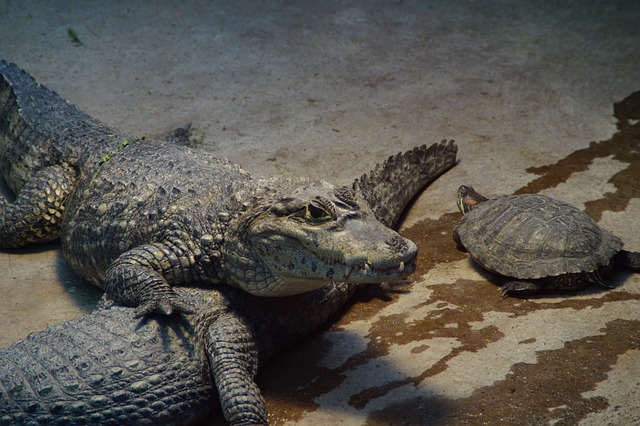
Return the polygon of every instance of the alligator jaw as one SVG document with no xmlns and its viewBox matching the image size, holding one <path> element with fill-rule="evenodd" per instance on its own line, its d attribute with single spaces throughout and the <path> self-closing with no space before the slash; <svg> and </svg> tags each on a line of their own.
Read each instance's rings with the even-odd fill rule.
<svg viewBox="0 0 640 426">
<path fill-rule="evenodd" d="M 378 250 L 373 250 L 374 243 L 360 245 L 354 242 L 354 252 L 350 255 L 346 252 L 316 251 L 313 257 L 309 250 L 303 250 L 306 245 L 297 240 L 280 238 L 271 241 L 269 252 L 263 251 L 264 255 L 256 258 L 255 267 L 261 270 L 260 276 L 270 278 L 261 282 L 244 281 L 244 288 L 254 295 L 279 297 L 306 292 L 323 286 L 333 281 L 341 281 L 352 284 L 394 282 L 405 280 L 416 268 L 417 246 L 388 228 L 385 232 L 395 235 L 381 241 Z M 275 248 L 275 242 L 287 242 Z"/>
<path fill-rule="evenodd" d="M 397 281 L 405 279 L 414 272 L 416 268 L 415 257 L 407 262 L 401 261 L 397 264 L 391 267 L 381 268 L 372 267 L 371 262 L 367 261 L 347 265 L 345 271 L 343 279 L 348 282 L 369 282 L 392 281 Z M 360 277 L 356 277 L 355 274 L 360 274 Z"/>
</svg>

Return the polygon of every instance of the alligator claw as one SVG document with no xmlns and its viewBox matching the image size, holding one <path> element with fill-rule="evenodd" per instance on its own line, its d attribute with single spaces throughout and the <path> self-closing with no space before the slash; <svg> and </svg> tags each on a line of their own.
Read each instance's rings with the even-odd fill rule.
<svg viewBox="0 0 640 426">
<path fill-rule="evenodd" d="M 135 313 L 136 317 L 142 317 L 154 313 L 168 316 L 175 313 L 188 314 L 192 314 L 196 311 L 192 305 L 177 298 L 158 298 L 146 302 L 137 307 Z"/>
</svg>

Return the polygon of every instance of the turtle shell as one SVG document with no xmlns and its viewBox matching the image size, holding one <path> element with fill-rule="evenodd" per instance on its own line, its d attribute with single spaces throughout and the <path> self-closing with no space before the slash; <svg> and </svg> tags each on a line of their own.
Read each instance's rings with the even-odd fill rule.
<svg viewBox="0 0 640 426">
<path fill-rule="evenodd" d="M 479 204 L 465 215 L 456 228 L 459 239 L 471 256 L 486 269 L 503 275 L 521 279 L 532 279 L 562 275 L 568 273 L 590 272 L 610 263 L 612 256 L 622 249 L 621 240 L 602 228 L 584 212 L 565 202 L 537 194 L 507 196 L 485 201 Z"/>
</svg>

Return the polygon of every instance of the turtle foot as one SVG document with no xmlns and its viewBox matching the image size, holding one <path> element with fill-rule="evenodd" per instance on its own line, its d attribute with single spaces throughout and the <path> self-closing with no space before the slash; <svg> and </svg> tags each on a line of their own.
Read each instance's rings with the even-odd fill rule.
<svg viewBox="0 0 640 426">
<path fill-rule="evenodd" d="M 530 295 L 538 293 L 542 290 L 542 285 L 529 281 L 520 281 L 516 280 L 505 283 L 500 289 L 500 293 L 503 298 L 515 296 L 518 297 Z"/>
</svg>

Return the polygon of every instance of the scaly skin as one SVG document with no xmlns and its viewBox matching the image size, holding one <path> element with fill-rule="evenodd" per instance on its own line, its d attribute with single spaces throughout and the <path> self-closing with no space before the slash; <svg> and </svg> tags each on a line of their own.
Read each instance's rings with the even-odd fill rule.
<svg viewBox="0 0 640 426">
<path fill-rule="evenodd" d="M 354 283 L 404 280 L 415 268 L 416 246 L 376 220 L 366 200 L 358 197 L 351 188 L 336 187 L 326 182 L 302 178 L 255 179 L 230 161 L 171 142 L 128 138 L 87 115 L 42 86 L 15 65 L 0 60 L 0 162 L 9 187 L 18 196 L 13 203 L 0 203 L 0 247 L 11 248 L 61 238 L 64 255 L 76 273 L 105 290 L 110 298 L 122 304 L 138 307 L 138 314 L 192 312 L 192 307 L 177 296 L 172 285 L 230 284 L 257 296 L 286 296 L 314 290 L 336 280 Z"/>
<path fill-rule="evenodd" d="M 104 305 L 92 313 L 33 334 L 0 352 L 0 424 L 82 425 L 87 424 L 192 424 L 218 408 L 214 401 L 217 393 L 225 418 L 234 425 L 267 423 L 267 414 L 262 396 L 253 380 L 257 370 L 275 354 L 291 343 L 307 335 L 328 319 L 350 298 L 358 286 L 341 283 L 333 283 L 311 292 L 282 298 L 260 298 L 227 286 L 212 288 L 177 288 L 178 294 L 194 308 L 194 314 L 174 317 L 154 316 L 138 320 L 132 308 Z M 419 190 L 455 164 L 457 149 L 453 142 L 444 142 L 428 147 L 424 146 L 391 158 L 354 182 L 353 186 L 359 197 L 370 200 L 377 218 L 388 227 L 394 225 L 406 205 Z"/>
<path fill-rule="evenodd" d="M 38 332 L 0 352 L 0 424 L 82 425 L 93 424 L 190 424 L 219 409 L 215 380 L 217 379 L 228 420 L 233 424 L 267 424 L 266 413 L 259 391 L 253 381 L 259 362 L 264 363 L 274 349 L 284 347 L 294 338 L 316 328 L 328 312 L 344 302 L 356 286 L 334 285 L 314 292 L 283 298 L 260 299 L 225 285 L 217 289 L 179 288 L 178 293 L 194 307 L 195 314 L 175 317 L 156 316 L 145 319 L 136 318 L 134 309 L 118 306 L 98 309 L 92 313 Z M 291 302 L 298 306 L 291 310 Z"/>
</svg>

